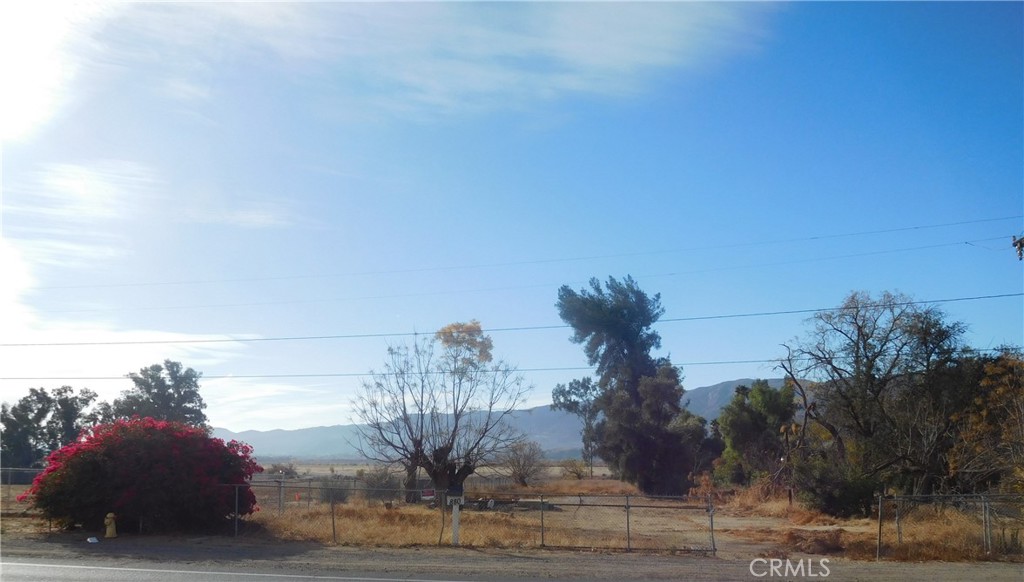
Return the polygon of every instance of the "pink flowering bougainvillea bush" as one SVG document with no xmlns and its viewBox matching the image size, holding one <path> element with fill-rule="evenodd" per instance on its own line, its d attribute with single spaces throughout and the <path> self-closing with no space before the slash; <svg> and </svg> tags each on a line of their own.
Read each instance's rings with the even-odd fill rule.
<svg viewBox="0 0 1024 582">
<path fill-rule="evenodd" d="M 245 515 L 257 511 L 256 499 L 248 484 L 253 474 L 263 470 L 251 456 L 252 448 L 247 444 L 213 438 L 202 428 L 176 422 L 134 418 L 96 426 L 84 432 L 77 441 L 50 454 L 45 469 L 20 499 L 28 499 L 47 516 L 66 526 L 80 524 L 89 529 L 100 529 L 107 512 L 116 513 L 119 527 L 132 531 L 190 531 L 216 529 L 235 513 L 236 488 L 229 485 L 238 485 L 238 514 Z"/>
</svg>

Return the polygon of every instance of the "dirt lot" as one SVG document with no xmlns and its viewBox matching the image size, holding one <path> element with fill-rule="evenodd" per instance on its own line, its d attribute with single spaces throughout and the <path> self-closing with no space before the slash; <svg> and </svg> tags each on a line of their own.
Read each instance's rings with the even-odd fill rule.
<svg viewBox="0 0 1024 582">
<path fill-rule="evenodd" d="M 400 549 L 333 546 L 302 542 L 284 542 L 270 539 L 203 536 L 124 536 L 94 544 L 86 543 L 89 532 L 47 532 L 46 523 L 24 517 L 4 517 L 0 525 L 0 551 L 5 560 L 40 558 L 73 560 L 130 566 L 133 560 L 153 560 L 168 564 L 217 569 L 260 565 L 291 574 L 329 571 L 334 574 L 375 572 L 382 575 L 414 577 L 428 575 L 485 579 L 492 577 L 605 580 L 754 580 L 773 577 L 751 575 L 751 559 L 788 559 L 795 565 L 798 560 L 813 561 L 821 578 L 823 558 L 831 580 L 918 580 L 941 581 L 977 580 L 1021 582 L 1024 578 L 1024 565 L 1008 563 L 909 563 L 854 561 L 829 555 L 788 552 L 781 540 L 766 539 L 765 532 L 792 530 L 792 525 L 776 518 L 721 515 L 716 522 L 720 525 L 717 556 L 671 555 L 653 553 L 579 552 L 552 550 L 517 550 L 422 547 Z M 754 573 L 765 574 L 767 562 L 754 564 Z"/>
</svg>

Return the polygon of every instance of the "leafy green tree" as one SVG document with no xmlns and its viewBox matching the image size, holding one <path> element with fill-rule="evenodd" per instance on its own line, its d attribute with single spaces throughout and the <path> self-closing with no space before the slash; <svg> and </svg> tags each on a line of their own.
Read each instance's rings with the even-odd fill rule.
<svg viewBox="0 0 1024 582">
<path fill-rule="evenodd" d="M 2 427 L 2 439 L 0 439 L 0 450 L 1 464 L 6 467 L 28 467 L 37 466 L 51 449 L 45 429 L 46 421 L 50 414 L 53 406 L 53 399 L 44 388 L 32 388 L 27 395 L 10 407 L 5 402 L 0 408 L 0 427 Z"/>
<path fill-rule="evenodd" d="M 596 278 L 590 281 L 590 287 L 577 291 L 565 285 L 559 289 L 557 306 L 560 317 L 575 330 L 572 341 L 582 344 L 590 364 L 596 366 L 600 394 L 595 402 L 601 418 L 596 425 L 597 453 L 620 478 L 635 483 L 643 492 L 659 494 L 678 494 L 687 490 L 693 468 L 706 437 L 704 421 L 682 408 L 680 403 L 684 392 L 679 371 L 667 358 L 655 359 L 650 352 L 660 347 L 660 335 L 650 328 L 664 312 L 658 294 L 649 297 L 632 278 L 627 276 L 622 282 L 611 276 L 603 287 Z"/>
<path fill-rule="evenodd" d="M 33 388 L 13 406 L 3 405 L 0 411 L 0 427 L 3 437 L 0 446 L 0 462 L 6 467 L 27 467 L 39 465 L 48 453 L 75 441 L 84 427 L 94 424 L 92 415 L 86 411 L 98 396 L 90 390 L 84 388 L 77 395 L 70 386 L 63 386 L 49 392 L 44 388 Z"/>
<path fill-rule="evenodd" d="M 190 368 L 183 368 L 182 363 L 165 360 L 163 365 L 155 364 L 128 375 L 135 386 L 114 401 L 111 412 L 115 418 L 148 417 L 160 420 L 180 422 L 196 426 L 206 426 L 207 419 L 203 410 L 207 407 L 199 392 L 199 380 L 202 374 Z"/>
<path fill-rule="evenodd" d="M 97 394 L 89 389 L 83 389 L 76 395 L 70 386 L 63 386 L 54 390 L 52 394 L 52 410 L 46 425 L 47 439 L 50 451 L 56 450 L 73 442 L 78 438 L 82 430 L 95 423 L 87 411 L 97 398 Z"/>
<path fill-rule="evenodd" d="M 581 419 L 583 425 L 581 433 L 582 441 L 582 458 L 587 467 L 592 478 L 594 459 L 596 455 L 597 439 L 596 429 L 600 411 L 597 402 L 600 391 L 599 386 L 593 382 L 590 377 L 570 381 L 568 385 L 558 383 L 552 393 L 552 409 L 564 411 L 575 415 Z"/>
<path fill-rule="evenodd" d="M 786 438 L 796 411 L 793 385 L 788 384 L 778 390 L 772 389 L 765 380 L 756 380 L 751 387 L 737 386 L 732 400 L 722 409 L 718 421 L 726 449 L 718 470 L 719 476 L 738 484 L 747 482 L 757 473 L 776 473 L 781 466 L 786 452 Z"/>
<path fill-rule="evenodd" d="M 870 515 L 873 496 L 878 491 L 879 483 L 877 479 L 860 472 L 849 463 L 838 463 L 829 455 L 819 450 L 814 453 L 799 459 L 793 465 L 793 482 L 799 498 L 811 508 L 833 516 L 842 517 L 858 516 L 866 517 Z"/>
<path fill-rule="evenodd" d="M 560 318 L 574 329 L 572 342 L 582 344 L 590 365 L 595 365 L 602 390 L 614 389 L 623 391 L 639 406 L 639 378 L 655 376 L 659 365 L 650 352 L 661 347 L 660 335 L 649 328 L 664 314 L 659 295 L 649 296 L 639 288 L 633 279 L 627 276 L 622 282 L 610 276 L 604 289 L 597 278 L 590 279 L 590 288 L 576 291 L 566 285 L 559 289 L 557 306 Z"/>
<path fill-rule="evenodd" d="M 949 467 L 950 452 L 962 438 L 958 414 L 978 396 L 982 374 L 980 359 L 961 343 L 965 325 L 949 321 L 939 309 L 921 306 L 904 295 L 884 293 L 875 299 L 866 293 L 852 293 L 838 309 L 818 313 L 810 319 L 814 327 L 803 340 L 787 347 L 788 354 L 781 363 L 806 414 L 796 438 L 800 452 L 795 462 L 809 461 L 811 455 L 825 454 L 835 468 L 797 471 L 796 477 L 805 478 L 844 475 L 861 485 L 870 481 L 912 493 L 929 494 L 958 487 Z M 827 438 L 807 439 L 809 423 L 823 430 Z M 804 462 L 804 469 L 815 466 Z"/>
<path fill-rule="evenodd" d="M 890 427 L 887 446 L 894 456 L 893 463 L 881 473 L 883 480 L 900 490 L 916 494 L 943 492 L 960 487 L 950 476 L 950 450 L 964 439 L 956 419 L 959 413 L 970 406 L 980 392 L 986 359 L 962 345 L 961 337 L 967 327 L 958 322 L 948 322 L 940 311 L 930 308 L 921 310 L 912 317 L 907 329 L 909 340 L 907 370 L 900 383 L 887 400 L 887 422 Z"/>
</svg>

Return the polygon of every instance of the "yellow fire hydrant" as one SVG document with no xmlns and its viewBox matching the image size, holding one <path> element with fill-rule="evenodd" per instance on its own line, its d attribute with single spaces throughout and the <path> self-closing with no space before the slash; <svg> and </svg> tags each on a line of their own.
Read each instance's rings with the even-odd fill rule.
<svg viewBox="0 0 1024 582">
<path fill-rule="evenodd" d="M 116 527 L 116 515 L 112 512 L 107 514 L 105 518 L 104 523 L 106 527 L 106 531 L 105 538 L 117 538 Z"/>
</svg>

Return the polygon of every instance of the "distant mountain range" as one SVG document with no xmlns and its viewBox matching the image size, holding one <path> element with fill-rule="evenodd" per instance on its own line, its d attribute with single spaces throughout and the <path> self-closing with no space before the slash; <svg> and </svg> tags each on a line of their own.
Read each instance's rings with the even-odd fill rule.
<svg viewBox="0 0 1024 582">
<path fill-rule="evenodd" d="M 360 458 L 354 446 L 358 439 L 358 425 L 334 425 L 291 430 L 248 431 L 234 432 L 221 428 L 213 428 L 214 436 L 227 440 L 235 439 L 253 446 L 255 456 L 263 462 L 278 460 L 329 460 L 333 461 L 356 460 Z M 579 418 L 571 414 L 552 410 L 546 405 L 518 411 L 513 414 L 514 425 L 541 445 L 549 459 L 576 457 L 581 447 Z M 754 379 L 739 379 L 686 391 L 682 403 L 691 411 L 709 421 L 718 417 L 720 411 L 731 399 L 737 386 L 751 384 Z M 783 379 L 767 379 L 769 385 L 777 389 L 783 385 Z"/>
<path fill-rule="evenodd" d="M 735 388 L 742 385 L 750 386 L 755 380 L 749 378 L 745 378 L 720 383 L 710 386 L 687 390 L 683 397 L 683 403 L 686 408 L 709 421 L 717 419 L 722 408 L 730 402 L 735 392 Z M 784 378 L 765 379 L 770 387 L 777 390 L 784 385 Z"/>
</svg>

